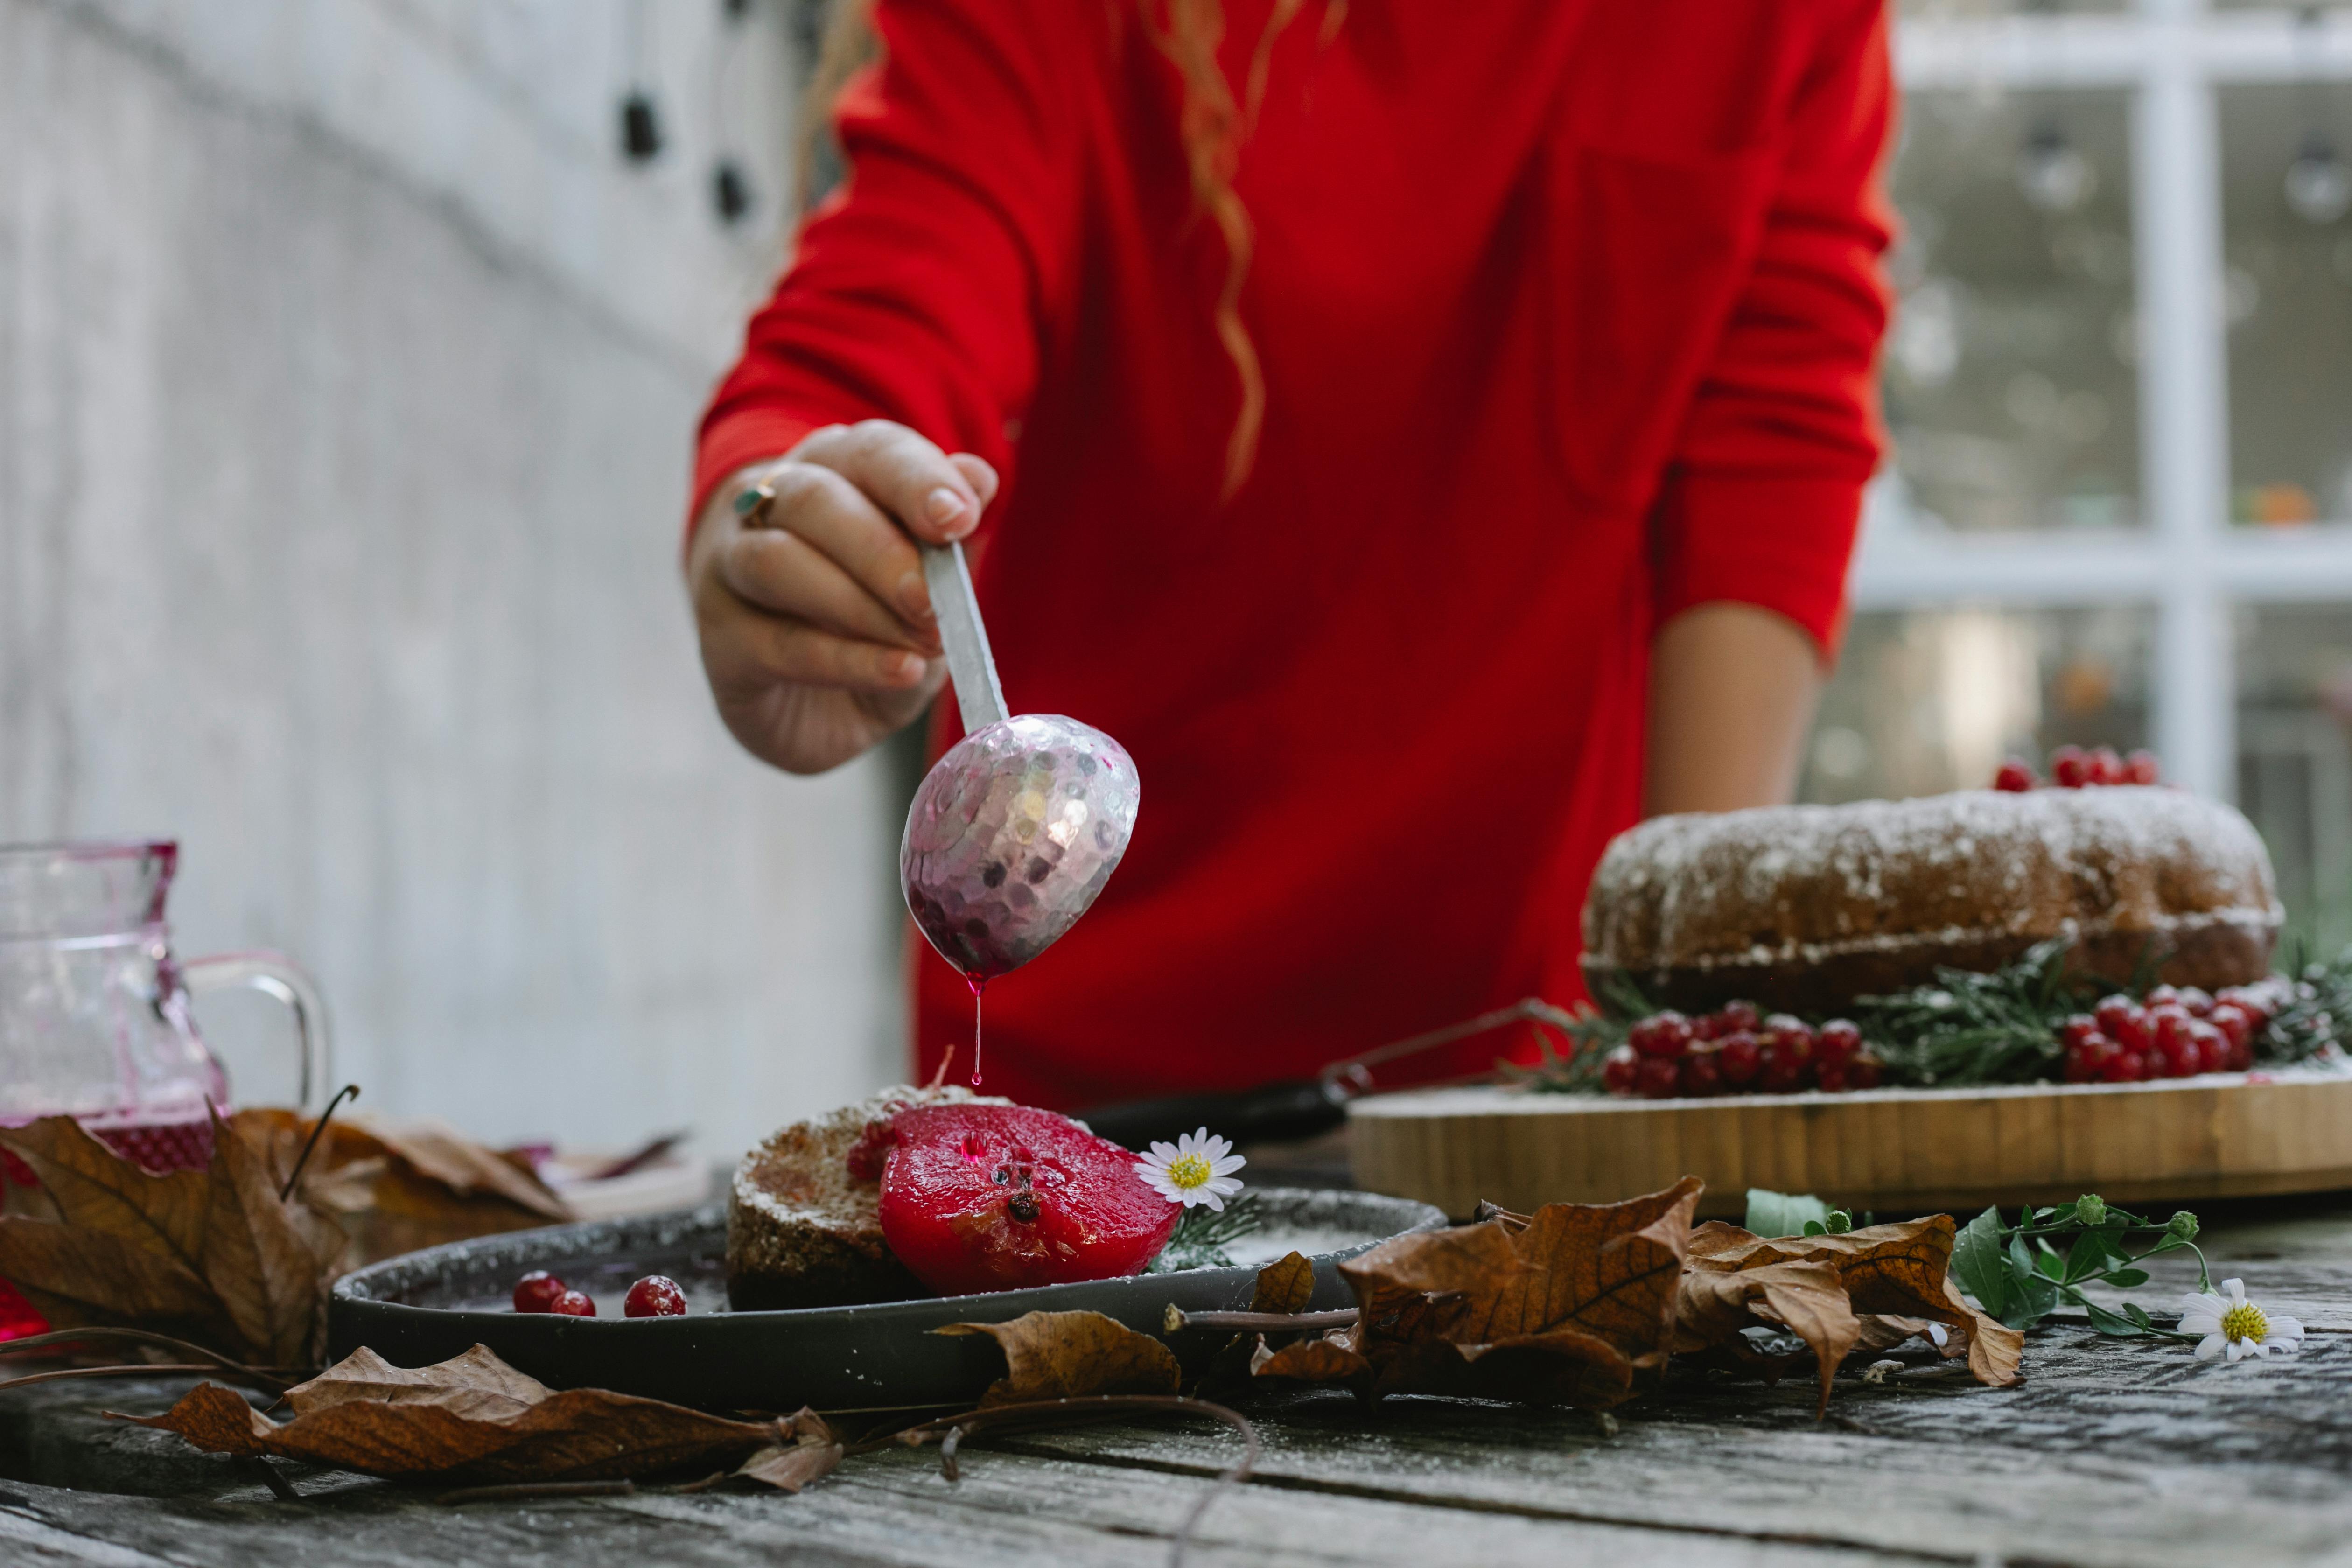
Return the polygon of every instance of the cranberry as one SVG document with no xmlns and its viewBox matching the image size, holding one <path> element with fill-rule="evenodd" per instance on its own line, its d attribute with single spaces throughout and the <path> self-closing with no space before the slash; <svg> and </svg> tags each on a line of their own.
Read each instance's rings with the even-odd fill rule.
<svg viewBox="0 0 2352 1568">
<path fill-rule="evenodd" d="M 652 1317 L 685 1315 L 688 1310 L 685 1293 L 675 1280 L 664 1276 L 653 1275 L 636 1280 L 626 1294 L 624 1306 L 625 1316 L 632 1319 Z"/>
<path fill-rule="evenodd" d="M 1678 1057 L 1692 1039 L 1689 1021 L 1678 1012 L 1667 1011 L 1654 1015 L 1636 1023 L 1628 1033 L 1628 1040 L 1637 1054 L 1644 1057 L 1669 1059 Z"/>
<path fill-rule="evenodd" d="M 1718 1071 L 1726 1085 L 1734 1089 L 1745 1088 L 1757 1080 L 1761 1066 L 1760 1045 L 1755 1035 L 1744 1029 L 1727 1034 L 1720 1039 L 1717 1052 Z"/>
<path fill-rule="evenodd" d="M 2066 1053 L 2067 1082 L 2097 1082 L 2105 1076 L 2109 1064 L 2122 1048 L 2104 1034 L 2093 1033 L 2079 1044 L 2070 1045 Z"/>
<path fill-rule="evenodd" d="M 526 1274 L 517 1282 L 512 1294 L 513 1310 L 523 1313 L 544 1313 L 552 1310 L 554 1302 L 569 1289 L 561 1279 L 545 1270 L 536 1270 Z"/>
<path fill-rule="evenodd" d="M 1654 1057 L 1643 1057 L 1637 1065 L 1636 1092 L 1648 1099 L 1669 1099 L 1676 1097 L 1680 1089 L 1680 1073 L 1675 1060 Z"/>
<path fill-rule="evenodd" d="M 1855 1055 L 1845 1065 L 1845 1075 L 1848 1087 L 1854 1089 L 1865 1089 L 1877 1088 L 1883 1079 L 1884 1065 L 1880 1058 L 1865 1050 Z"/>
<path fill-rule="evenodd" d="M 2087 1052 L 2070 1049 L 2065 1056 L 2063 1072 L 2063 1080 L 2070 1085 L 2098 1081 L 2101 1076 L 2101 1067 L 2093 1061 Z"/>
<path fill-rule="evenodd" d="M 2233 1045 L 2252 1037 L 2253 1030 L 2252 1018 L 2243 1006 L 2233 1001 L 2217 1001 L 2206 1020 L 2221 1031 L 2227 1041 Z"/>
<path fill-rule="evenodd" d="M 2179 994 L 2179 1004 L 2194 1018 L 2208 1018 L 2215 1004 L 2214 996 L 2200 988 L 2192 986 L 2181 988 Z"/>
<path fill-rule="evenodd" d="M 1849 1062 L 1844 1058 L 1831 1059 L 1825 1058 L 1817 1063 L 1815 1069 L 1815 1079 L 1817 1087 L 1825 1092 L 1843 1092 L 1849 1086 Z"/>
<path fill-rule="evenodd" d="M 2179 989 L 2169 984 L 2158 984 L 2148 991 L 2143 998 L 2145 1006 L 2150 1009 L 2168 1005 L 2178 1005 L 2181 996 Z"/>
<path fill-rule="evenodd" d="M 2059 1027 L 2058 1036 L 2063 1044 L 2072 1049 L 2103 1033 L 2099 1020 L 2091 1015 L 2077 1014 L 2069 1016 Z"/>
<path fill-rule="evenodd" d="M 556 1298 L 548 1309 L 551 1313 L 585 1318 L 596 1317 L 595 1304 L 588 1295 L 576 1289 L 567 1289 Z"/>
<path fill-rule="evenodd" d="M 2125 760 L 2126 783 L 2141 785 L 2154 785 L 2160 782 L 2161 774 L 2158 761 L 2153 752 L 2145 749 L 2132 751 Z"/>
<path fill-rule="evenodd" d="M 2147 1076 L 2147 1056 L 2137 1051 L 2122 1050 L 2110 1058 L 2103 1073 L 2105 1080 L 2110 1082 L 2128 1082 L 2140 1081 Z"/>
<path fill-rule="evenodd" d="M 2243 1012 L 2250 1021 L 2250 1032 L 2258 1033 L 2268 1025 L 2272 1015 L 2269 994 L 2262 986 L 2228 988 L 2218 994 L 2217 1005 L 2225 1003 L 2234 1005 Z"/>
<path fill-rule="evenodd" d="M 1717 1038 L 1720 1034 L 1726 1032 L 1718 1016 L 1713 1014 L 1703 1014 L 1691 1018 L 1690 1023 L 1693 1040 L 1698 1042 L 1711 1042 Z"/>
<path fill-rule="evenodd" d="M 1723 1086 L 1717 1051 L 1711 1048 L 1685 1050 L 1678 1060 L 1680 1093 L 1692 1097 L 1711 1097 L 1721 1092 Z"/>
<path fill-rule="evenodd" d="M 1864 1041 L 1859 1026 L 1846 1019 L 1833 1019 L 1823 1023 L 1814 1036 L 1816 1059 L 1823 1066 L 1834 1061 L 1842 1066 L 1863 1048 Z"/>
<path fill-rule="evenodd" d="M 1792 1049 L 1789 1037 L 1777 1032 L 1762 1045 L 1759 1084 L 1765 1092 L 1777 1093 L 1792 1092 L 1803 1087 L 1811 1075 L 1812 1066 L 1808 1041 L 1803 1051 Z"/>
<path fill-rule="evenodd" d="M 2093 758 L 2079 747 L 2065 744 L 2053 752 L 2050 763 L 2052 781 L 2063 788 L 2080 788 L 2092 781 Z"/>
<path fill-rule="evenodd" d="M 2087 783 L 2105 786 L 2126 783 L 2126 769 L 2123 760 L 2111 746 L 2100 746 L 2092 752 Z"/>
<path fill-rule="evenodd" d="M 2003 763 L 1995 774 L 1992 787 L 1999 791 L 2016 793 L 2029 792 L 2036 786 L 2037 779 L 2031 766 L 2020 759 L 2011 758 Z"/>
<path fill-rule="evenodd" d="M 1718 1037 L 1740 1030 L 1754 1032 L 1760 1027 L 1761 1015 L 1752 1002 L 1735 1000 L 1727 1004 L 1717 1011 Z"/>
<path fill-rule="evenodd" d="M 2100 1033 L 2125 1048 L 2139 1050 L 2146 1048 L 2150 1039 L 2145 1010 L 2126 995 L 2116 994 L 2103 998 L 2096 1004 L 2094 1016 Z"/>
<path fill-rule="evenodd" d="M 2247 1071 L 2254 1066 L 2254 1048 L 2251 1037 L 2229 1045 L 2224 1068 L 2232 1071 Z"/>
<path fill-rule="evenodd" d="M 1622 1045 L 1610 1051 L 1604 1058 L 1601 1070 L 1603 1086 L 1611 1093 L 1622 1095 L 1633 1093 L 1636 1085 L 1638 1058 L 1630 1045 Z"/>
</svg>

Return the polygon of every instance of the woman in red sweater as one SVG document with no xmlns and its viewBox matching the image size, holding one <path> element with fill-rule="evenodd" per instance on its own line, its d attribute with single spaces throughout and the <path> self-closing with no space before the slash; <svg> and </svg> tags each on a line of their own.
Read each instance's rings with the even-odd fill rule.
<svg viewBox="0 0 2352 1568">
<path fill-rule="evenodd" d="M 1888 224 L 1876 179 L 1892 113 L 1882 0 L 883 0 L 873 18 L 883 57 L 838 102 L 849 182 L 813 219 L 703 423 L 688 571 L 712 689 L 730 729 L 752 752 L 795 773 L 835 767 L 926 712 L 946 677 L 910 537 L 968 540 L 1008 701 L 1100 726 L 1137 759 L 1145 803 L 1128 856 L 1097 904 L 1048 955 L 989 990 L 988 1088 L 1047 1106 L 1255 1085 L 1528 994 L 1575 997 L 1581 893 L 1604 842 L 1643 814 L 1765 804 L 1789 795 L 1805 721 L 1837 636 L 1860 493 L 1879 453 L 1872 386 Z M 971 1029 L 962 980 L 928 952 L 918 964 L 917 1050 L 924 1069 Z M 747 523 L 730 503 L 765 479 L 778 500 Z M 1490 1040 L 1420 1070 L 1483 1065 Z"/>
</svg>

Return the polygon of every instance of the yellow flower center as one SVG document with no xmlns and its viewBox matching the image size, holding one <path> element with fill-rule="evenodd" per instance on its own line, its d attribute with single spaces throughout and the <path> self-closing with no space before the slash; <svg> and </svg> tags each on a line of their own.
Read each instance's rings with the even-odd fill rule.
<svg viewBox="0 0 2352 1568">
<path fill-rule="evenodd" d="M 2267 1335 L 2268 1326 L 2264 1312 L 2250 1302 L 2239 1302 L 2226 1310 L 2221 1319 L 2221 1331 L 2231 1342 L 2260 1343 Z"/>
<path fill-rule="evenodd" d="M 1178 1187 L 1189 1190 L 1205 1185 L 1213 1179 L 1214 1172 L 1208 1159 L 1199 1153 L 1184 1154 L 1171 1162 L 1167 1168 L 1168 1178 Z"/>
</svg>

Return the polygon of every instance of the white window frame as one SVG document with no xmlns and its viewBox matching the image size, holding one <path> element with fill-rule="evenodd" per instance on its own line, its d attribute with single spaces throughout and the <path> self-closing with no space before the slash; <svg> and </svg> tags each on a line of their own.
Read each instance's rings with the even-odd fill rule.
<svg viewBox="0 0 2352 1568">
<path fill-rule="evenodd" d="M 2284 532 L 2230 526 L 2227 359 L 2216 85 L 2352 79 L 2352 16 L 2331 8 L 2315 23 L 2296 8 L 2210 11 L 2202 0 L 2141 0 L 2115 14 L 2025 13 L 1984 19 L 1897 20 L 1895 34 L 1896 77 L 1906 90 L 1986 88 L 2120 88 L 2131 92 L 2131 155 L 2145 528 L 1991 534 L 1948 532 L 1913 527 L 1884 484 L 1874 488 L 1852 585 L 1858 611 L 1930 609 L 1961 605 L 2152 606 L 2156 615 L 2153 735 L 2172 778 L 2213 798 L 2234 799 L 2237 784 L 2233 608 L 2244 605 L 2352 601 L 2352 524 L 2340 521 Z"/>
</svg>

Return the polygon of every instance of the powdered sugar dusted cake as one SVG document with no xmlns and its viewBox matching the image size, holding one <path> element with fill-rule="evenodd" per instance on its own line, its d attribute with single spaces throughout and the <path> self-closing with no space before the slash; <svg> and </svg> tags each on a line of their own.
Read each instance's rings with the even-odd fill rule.
<svg viewBox="0 0 2352 1568">
<path fill-rule="evenodd" d="M 1853 998 L 1930 982 L 1938 964 L 1983 972 L 2006 964 L 2036 942 L 2065 932 L 2077 938 L 2073 963 L 2120 982 L 2152 951 L 2167 981 L 2212 989 L 2263 978 L 2283 916 L 2267 853 L 2251 824 L 2232 807 L 2168 787 L 2116 786 L 2020 792 L 1969 791 L 1903 801 L 1783 807 L 1655 818 L 1617 837 L 1604 852 L 1583 908 L 1584 969 L 1591 983 L 1623 974 L 1654 1004 L 1695 1012 L 1743 997 L 1767 1007 L 1817 1015 L 1843 1010 Z"/>
<path fill-rule="evenodd" d="M 889 1250 L 878 1220 L 879 1150 L 860 1151 L 869 1128 L 912 1106 L 957 1103 L 1011 1104 L 1002 1098 L 976 1096 L 961 1088 L 919 1089 L 903 1086 L 884 1089 L 865 1101 L 785 1127 L 747 1154 L 734 1175 L 729 1201 L 727 1263 L 730 1304 L 738 1310 L 800 1308 L 912 1299 L 929 1294 Z"/>
</svg>

